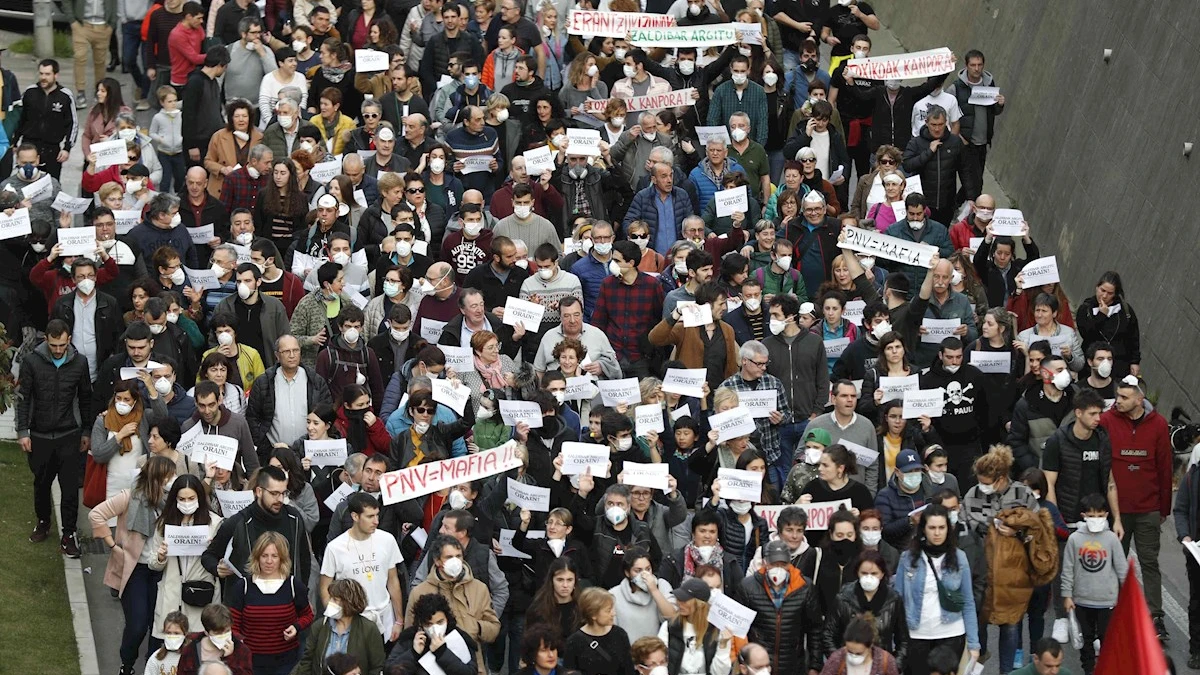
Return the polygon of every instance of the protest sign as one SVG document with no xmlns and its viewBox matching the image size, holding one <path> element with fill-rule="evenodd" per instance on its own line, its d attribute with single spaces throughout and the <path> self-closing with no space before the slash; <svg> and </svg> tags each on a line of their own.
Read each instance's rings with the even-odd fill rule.
<svg viewBox="0 0 1200 675">
<path fill-rule="evenodd" d="M 193 440 L 191 447 L 191 459 L 199 464 L 213 463 L 219 468 L 226 470 L 232 470 L 239 452 L 239 443 L 238 439 L 211 434 L 201 434 Z"/>
<path fill-rule="evenodd" d="M 142 216 L 141 210 L 135 209 L 129 210 L 117 210 L 113 211 L 116 222 L 116 234 L 121 235 L 127 234 L 141 222 Z"/>
<path fill-rule="evenodd" d="M 355 59 L 355 70 L 361 73 L 386 71 L 390 64 L 389 55 L 385 52 L 368 49 L 354 49 Z"/>
<path fill-rule="evenodd" d="M 119 370 L 119 376 L 121 380 L 140 379 L 141 373 L 151 373 L 155 370 L 163 367 L 162 364 L 152 360 L 148 360 L 145 365 L 140 367 L 136 366 L 122 367 Z"/>
<path fill-rule="evenodd" d="M 663 409 L 659 404 L 653 403 L 645 405 L 635 407 L 636 433 L 639 436 L 644 436 L 649 432 L 661 433 L 665 430 L 665 426 L 662 413 Z"/>
<path fill-rule="evenodd" d="M 912 390 L 904 392 L 902 412 L 904 419 L 914 419 L 924 416 L 932 418 L 942 417 L 944 402 L 944 390 L 940 388 L 928 390 Z"/>
<path fill-rule="evenodd" d="M 997 352 L 977 350 L 973 350 L 970 354 L 970 364 L 976 366 L 982 373 L 1009 373 L 1011 369 L 1011 354 L 1009 351 Z"/>
<path fill-rule="evenodd" d="M 940 344 L 944 339 L 955 336 L 955 332 L 961 324 L 961 320 L 956 318 L 950 319 L 940 319 L 924 318 L 922 321 L 922 327 L 926 330 L 921 336 L 921 343 L 932 344 Z"/>
<path fill-rule="evenodd" d="M 97 246 L 95 227 L 82 227 L 78 228 L 59 228 L 57 232 L 58 243 L 61 247 L 61 256 L 87 256 L 95 253 Z"/>
<path fill-rule="evenodd" d="M 90 144 L 89 152 L 95 156 L 95 168 L 96 172 L 109 167 L 126 163 L 128 159 L 126 141 L 119 139 Z"/>
<path fill-rule="evenodd" d="M 718 479 L 720 483 L 720 497 L 727 501 L 735 500 L 748 501 L 756 503 L 761 501 L 763 473 L 753 471 L 724 468 L 718 468 Z"/>
<path fill-rule="evenodd" d="M 877 80 L 925 78 L 952 72 L 955 68 L 955 61 L 949 48 L 942 48 L 892 55 L 849 60 L 845 62 L 844 74 L 854 78 Z"/>
<path fill-rule="evenodd" d="M 1000 94 L 998 87 L 986 86 L 972 86 L 970 95 L 967 103 L 971 105 L 990 106 L 997 104 L 997 98 Z"/>
<path fill-rule="evenodd" d="M 919 375 L 914 374 L 909 376 L 899 377 L 889 377 L 885 376 L 880 378 L 878 388 L 884 391 L 881 403 L 896 399 L 902 398 L 904 391 L 919 390 Z"/>
<path fill-rule="evenodd" d="M 522 462 L 516 451 L 516 442 L 510 440 L 499 447 L 460 457 L 426 463 L 386 473 L 380 479 L 381 495 L 385 505 L 391 504 L 422 496 L 469 481 L 482 479 L 521 466 Z"/>
<path fill-rule="evenodd" d="M 555 163 L 550 148 L 546 145 L 522 152 L 526 165 L 526 171 L 529 176 L 541 176 L 545 171 L 549 171 L 553 172 L 556 168 Z"/>
<path fill-rule="evenodd" d="M 733 438 L 737 438 L 755 433 L 756 427 L 749 410 L 740 405 L 725 412 L 711 415 L 709 419 L 711 429 L 716 429 L 719 433 L 718 442 L 723 442 Z"/>
<path fill-rule="evenodd" d="M 737 32 L 744 24 L 724 23 L 718 24 L 663 28 L 635 28 L 629 30 L 626 39 L 632 45 L 643 48 L 656 47 L 671 48 L 690 47 L 702 50 L 714 46 L 724 46 L 736 43 L 738 39 Z"/>
<path fill-rule="evenodd" d="M 658 94 L 632 97 L 625 100 L 627 112 L 656 111 L 671 108 L 693 106 L 697 97 L 695 88 L 687 88 Z M 582 106 L 584 112 L 593 115 L 603 113 L 611 99 L 587 99 Z"/>
<path fill-rule="evenodd" d="M 826 340 L 824 342 L 825 353 L 827 358 L 837 358 L 841 356 L 850 343 L 849 337 Z"/>
<path fill-rule="evenodd" d="M 747 187 L 743 185 L 730 189 L 717 191 L 714 195 L 716 214 L 719 217 L 730 216 L 735 213 L 745 213 L 748 209 L 748 198 Z"/>
<path fill-rule="evenodd" d="M 337 175 L 341 173 L 341 161 L 338 159 L 334 159 L 315 164 L 310 172 L 310 179 L 321 185 L 325 185 Z"/>
<path fill-rule="evenodd" d="M 543 424 L 543 418 L 539 404 L 535 402 L 500 400 L 498 404 L 502 419 L 506 426 L 515 426 L 522 422 L 531 428 L 541 428 Z"/>
<path fill-rule="evenodd" d="M 760 23 L 739 23 L 736 24 L 736 32 L 740 42 L 744 45 L 762 45 L 762 28 Z"/>
<path fill-rule="evenodd" d="M 494 158 L 493 156 L 481 154 L 470 156 L 462 157 L 460 161 L 462 161 L 464 165 L 462 173 L 467 174 L 479 172 L 491 172 L 490 165 Z"/>
<path fill-rule="evenodd" d="M 229 518 L 241 510 L 249 506 L 254 500 L 254 492 L 251 490 L 235 491 L 229 490 L 214 490 L 224 518 Z"/>
<path fill-rule="evenodd" d="M 567 152 L 572 155 L 578 155 L 598 157 L 602 154 L 599 145 L 601 140 L 599 131 L 592 129 L 583 129 L 574 128 L 566 130 L 568 139 Z"/>
<path fill-rule="evenodd" d="M 972 254 L 982 245 L 984 241 L 984 237 L 969 237 L 968 247 Z"/>
<path fill-rule="evenodd" d="M 721 140 L 725 145 L 729 145 L 731 141 L 727 127 L 723 126 L 697 126 L 695 129 L 701 147 L 705 147 L 710 140 Z"/>
<path fill-rule="evenodd" d="M 15 209 L 11 216 L 6 215 L 3 211 L 0 211 L 0 240 L 5 240 L 30 235 L 32 231 L 28 208 Z"/>
<path fill-rule="evenodd" d="M 778 410 L 778 391 L 773 389 L 742 391 L 737 392 L 739 404 L 750 412 L 751 418 L 756 419 L 770 418 L 770 413 Z"/>
<path fill-rule="evenodd" d="M 512 543 L 516 531 L 512 529 L 502 528 L 497 539 L 501 550 L 497 557 L 509 557 L 523 559 L 533 559 L 531 556 L 515 548 Z M 530 530 L 526 532 L 526 539 L 545 539 L 545 530 Z M 436 675 L 434 671 L 429 671 L 429 675 Z M 426 666 L 429 664 L 423 662 L 421 665 Z"/>
<path fill-rule="evenodd" d="M 1035 289 L 1039 286 L 1059 282 L 1060 280 L 1056 256 L 1048 256 L 1029 262 L 1021 271 L 1026 289 Z"/>
<path fill-rule="evenodd" d="M 684 327 L 694 327 L 705 326 L 713 323 L 713 318 L 711 306 L 707 304 L 701 304 L 691 303 L 686 305 L 681 302 L 678 306 Z"/>
<path fill-rule="evenodd" d="M 506 478 L 508 497 L 507 501 L 522 509 L 540 512 L 548 512 L 550 508 L 550 488 L 546 488 L 522 483 L 511 478 Z"/>
<path fill-rule="evenodd" d="M 438 345 L 438 348 L 442 350 L 446 360 L 446 367 L 451 369 L 458 373 L 475 371 L 473 350 L 470 346 L 460 347 L 455 347 L 447 345 Z M 429 321 L 428 318 L 423 321 Z"/>
<path fill-rule="evenodd" d="M 346 439 L 316 440 L 304 440 L 305 456 L 311 460 L 312 466 L 327 467 L 341 466 L 348 457 Z"/>
<path fill-rule="evenodd" d="M 865 467 L 874 464 L 879 455 L 879 452 L 845 439 L 838 439 L 835 443 L 841 445 L 852 452 L 856 456 L 859 466 Z"/>
<path fill-rule="evenodd" d="M 209 537 L 209 529 L 208 525 L 182 526 L 164 525 L 163 539 L 167 546 L 167 554 L 172 557 L 199 556 L 203 554 L 207 548 Z"/>
<path fill-rule="evenodd" d="M 567 24 L 567 32 L 572 35 L 577 35 L 625 38 L 631 30 L 646 28 L 667 28 L 676 26 L 675 17 L 665 14 L 583 10 L 571 9 Z"/>
<path fill-rule="evenodd" d="M 441 333 L 447 322 L 434 320 L 426 317 L 421 317 L 420 337 L 424 338 L 428 342 L 435 345 L 438 343 Z"/>
<path fill-rule="evenodd" d="M 885 235 L 873 229 L 847 228 L 842 230 L 846 239 L 838 244 L 840 248 L 861 252 L 909 265 L 925 268 L 931 267 L 932 256 L 938 252 L 937 247 L 903 240 Z"/>
<path fill-rule="evenodd" d="M 673 393 L 696 398 L 703 397 L 703 387 L 706 381 L 707 373 L 707 368 L 691 369 L 682 369 L 668 368 L 662 383 L 662 390 L 667 393 Z"/>
<path fill-rule="evenodd" d="M 587 400 L 592 398 L 597 394 L 597 389 L 592 380 L 591 375 L 581 375 L 583 376 L 571 377 L 567 379 L 566 391 L 565 396 L 566 400 Z"/>
<path fill-rule="evenodd" d="M 609 448 L 605 445 L 567 441 L 562 444 L 561 453 L 563 458 L 562 469 L 563 475 L 575 475 L 582 474 L 590 468 L 593 477 L 607 477 L 609 470 Z"/>
<path fill-rule="evenodd" d="M 622 482 L 628 486 L 638 486 L 661 490 L 665 493 L 669 488 L 669 464 L 665 462 L 655 463 L 644 463 L 626 462 L 623 467 Z"/>
<path fill-rule="evenodd" d="M 46 175 L 32 183 L 21 188 L 24 199 L 28 200 L 32 203 L 43 201 L 50 198 L 53 191 L 53 183 L 50 175 Z"/>
<path fill-rule="evenodd" d="M 637 378 L 626 378 L 619 380 L 602 380 L 597 383 L 603 404 L 607 406 L 614 407 L 624 403 L 632 406 L 640 403 L 641 397 L 639 385 Z"/>
<path fill-rule="evenodd" d="M 689 406 L 685 404 L 678 406 L 675 410 L 670 412 L 670 417 L 673 423 L 684 417 L 691 415 L 691 410 Z"/>
<path fill-rule="evenodd" d="M 910 194 L 916 193 L 924 195 L 921 177 L 918 175 L 907 177 L 906 182 L 905 189 L 902 196 L 906 198 Z"/>
<path fill-rule="evenodd" d="M 866 302 L 862 300 L 851 300 L 846 303 L 843 310 L 843 319 L 857 326 L 861 325 Z M 872 273 L 868 273 L 869 279 Z"/>
<path fill-rule="evenodd" d="M 330 511 L 335 511 L 342 501 L 355 492 L 354 485 L 347 483 L 343 483 L 323 502 Z"/>
<path fill-rule="evenodd" d="M 192 445 L 196 439 L 200 436 L 203 431 L 203 424 L 196 424 L 186 431 L 182 432 L 179 442 L 176 445 L 176 449 L 186 456 L 192 457 Z M 202 462 L 204 458 L 202 455 L 192 460 Z M 130 379 L 128 378 L 122 377 L 122 379 Z"/>
<path fill-rule="evenodd" d="M 197 227 L 190 227 L 186 228 L 193 245 L 198 246 L 206 246 L 215 236 L 215 224 L 208 224 Z"/>
<path fill-rule="evenodd" d="M 841 508 L 850 509 L 852 505 L 849 499 L 836 501 L 809 503 L 803 503 L 791 505 L 767 505 L 757 504 L 754 508 L 755 512 L 766 521 L 771 532 L 777 531 L 777 519 L 780 512 L 789 506 L 793 506 L 804 509 L 808 516 L 808 530 L 827 530 L 830 519 L 835 512 Z"/>
<path fill-rule="evenodd" d="M 439 378 L 431 381 L 432 387 L 432 397 L 435 402 L 445 405 L 454 410 L 457 414 L 462 415 L 466 405 L 470 399 L 470 388 L 463 384 L 453 382 L 449 380 Z"/>
<path fill-rule="evenodd" d="M 65 212 L 77 215 L 83 213 L 93 204 L 93 200 L 88 198 L 76 198 L 71 196 L 65 192 L 60 191 L 56 196 L 52 204 L 52 208 L 60 212 Z"/>
<path fill-rule="evenodd" d="M 1019 210 L 1015 209 L 996 209 L 991 222 L 992 233 L 996 236 L 1009 236 L 1016 237 L 1021 236 L 1021 232 L 1024 221 L 1023 213 Z"/>
<path fill-rule="evenodd" d="M 722 593 L 711 595 L 709 603 L 708 621 L 711 625 L 719 630 L 728 630 L 732 635 L 742 638 L 746 638 L 756 616 L 757 612 L 735 601 L 728 595 Z"/>
<path fill-rule="evenodd" d="M 526 331 L 533 332 L 538 332 L 546 308 L 540 304 L 527 301 L 512 296 L 508 296 L 505 303 L 503 321 L 504 325 L 516 326 L 518 322 L 524 326 Z"/>
</svg>

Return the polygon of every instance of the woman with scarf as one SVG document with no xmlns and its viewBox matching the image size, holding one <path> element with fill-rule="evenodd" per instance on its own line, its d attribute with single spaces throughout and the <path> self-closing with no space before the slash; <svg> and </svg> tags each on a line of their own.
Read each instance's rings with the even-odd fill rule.
<svg viewBox="0 0 1200 675">
<path fill-rule="evenodd" d="M 309 112 L 315 115 L 321 112 L 321 99 L 327 88 L 334 88 L 341 93 L 340 110 L 359 111 L 364 96 L 354 87 L 355 71 L 351 58 L 352 51 L 349 45 L 336 38 L 326 38 L 320 45 L 320 66 L 312 78 L 306 100 Z M 322 127 L 321 120 L 314 117 L 311 121 L 322 133 L 322 139 L 327 141 L 330 137 Z M 341 155 L 342 140 L 339 133 L 331 152 L 335 155 Z M 349 129 L 355 128 L 352 121 Z"/>
<path fill-rule="evenodd" d="M 351 384 L 343 388 L 342 404 L 337 409 L 336 429 L 340 436 L 346 438 L 349 453 L 363 453 L 368 455 L 387 454 L 391 439 L 382 420 L 371 411 L 371 393 L 365 385 Z"/>
<path fill-rule="evenodd" d="M 459 380 L 471 390 L 471 406 L 477 408 L 484 393 L 490 389 L 506 390 L 514 387 L 514 378 L 519 367 L 512 359 L 500 351 L 500 341 L 495 333 L 485 330 L 474 332 L 469 343 L 473 352 L 475 371 L 458 373 Z"/>
<path fill-rule="evenodd" d="M 149 452 L 151 428 L 155 422 L 169 417 L 165 403 L 154 387 L 151 375 L 141 370 L 138 380 L 120 380 L 113 384 L 113 396 L 107 409 L 94 420 L 91 433 L 91 471 L 106 471 L 105 499 L 110 499 L 133 485 L 135 472 Z M 143 397 L 139 392 L 139 382 L 145 386 L 146 396 L 150 402 L 150 411 L 146 410 Z"/>
<path fill-rule="evenodd" d="M 871 623 L 878 638 L 874 644 L 893 655 L 898 669 L 902 670 L 908 644 L 908 630 L 903 609 L 903 600 L 889 582 L 892 571 L 879 552 L 863 551 L 852 566 L 854 579 L 841 588 L 830 611 L 825 615 L 824 650 L 827 658 L 843 644 L 843 637 L 848 626 L 857 618 Z"/>
<path fill-rule="evenodd" d="M 498 92 L 513 81 L 513 71 L 518 57 L 525 53 L 516 46 L 515 28 L 504 26 L 498 32 L 498 47 L 486 57 L 481 76 L 481 81 L 491 91 Z"/>
<path fill-rule="evenodd" d="M 161 574 L 154 610 L 152 638 L 159 640 L 166 638 L 165 625 L 171 613 L 179 612 L 186 616 L 189 626 L 199 626 L 203 607 L 214 599 L 217 579 L 202 566 L 199 556 L 170 556 L 164 540 L 165 526 L 207 526 L 210 540 L 216 533 L 222 519 L 211 510 L 209 494 L 199 477 L 189 474 L 180 474 L 169 490 L 161 516 L 145 549 L 152 552 L 148 566 L 153 573 Z"/>
<path fill-rule="evenodd" d="M 161 574 L 150 569 L 149 564 L 154 552 L 147 549 L 147 542 L 154 535 L 156 523 L 164 508 L 169 490 L 175 478 L 175 465 L 168 458 L 155 456 L 150 458 L 142 468 L 131 489 L 124 489 L 92 509 L 89 515 L 94 537 L 101 539 L 111 549 L 104 577 L 105 585 L 118 591 L 124 616 L 124 628 L 120 647 L 121 671 L 123 675 L 131 675 L 142 643 L 151 627 Z M 147 653 L 159 648 L 159 640 L 151 638 Z M 115 536 L 108 523 L 112 518 L 118 523 Z"/>
<path fill-rule="evenodd" d="M 858 537 L 858 517 L 849 510 L 842 508 L 832 513 L 825 538 L 812 554 L 804 559 L 800 571 L 806 579 L 811 579 L 815 585 L 822 615 L 829 616 L 835 606 L 837 596 L 845 584 L 857 581 L 854 562 L 863 550 Z"/>
<path fill-rule="evenodd" d="M 225 108 L 226 126 L 212 135 L 203 164 L 209 174 L 208 191 L 215 198 L 220 198 L 224 178 L 234 171 L 234 166 L 246 166 L 250 148 L 261 143 L 264 136 L 253 123 L 254 107 L 251 103 L 243 99 L 235 99 L 227 104 Z"/>
</svg>

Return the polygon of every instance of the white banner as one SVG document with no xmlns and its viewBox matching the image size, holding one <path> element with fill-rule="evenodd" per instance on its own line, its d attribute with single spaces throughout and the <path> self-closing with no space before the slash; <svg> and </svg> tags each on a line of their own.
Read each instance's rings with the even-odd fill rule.
<svg viewBox="0 0 1200 675">
<path fill-rule="evenodd" d="M 680 311 L 681 317 L 684 327 L 697 327 L 709 325 L 713 323 L 713 317 L 711 305 L 705 304 L 697 304 L 693 302 L 687 303 L 681 302 L 676 306 Z"/>
<path fill-rule="evenodd" d="M 186 228 L 194 246 L 206 246 L 215 236 L 215 224 L 208 224 L 203 226 Z"/>
<path fill-rule="evenodd" d="M 918 267 L 930 268 L 933 254 L 938 253 L 938 247 L 903 240 L 882 234 L 877 231 L 858 228 L 847 228 L 843 230 L 846 240 L 838 243 L 840 248 L 867 253 L 882 258 Z"/>
<path fill-rule="evenodd" d="M 167 546 L 168 556 L 176 557 L 193 556 L 201 556 L 207 548 L 209 537 L 209 529 L 208 525 L 182 526 L 164 525 L 163 539 Z"/>
<path fill-rule="evenodd" d="M 359 49 L 354 50 L 355 58 L 355 70 L 361 73 L 386 71 L 390 64 L 389 56 L 386 52 L 382 52 L 369 49 Z"/>
<path fill-rule="evenodd" d="M 199 464 L 213 463 L 219 468 L 231 471 L 239 453 L 239 443 L 238 439 L 211 434 L 199 434 L 191 443 L 191 459 Z"/>
<path fill-rule="evenodd" d="M 902 411 L 904 419 L 914 419 L 924 416 L 932 418 L 942 417 L 944 402 L 944 392 L 942 388 L 927 390 L 905 391 L 903 398 L 903 406 Z"/>
<path fill-rule="evenodd" d="M 956 318 L 950 319 L 942 319 L 922 318 L 922 327 L 926 330 L 920 337 L 920 342 L 928 344 L 939 344 L 945 339 L 949 337 L 954 337 L 954 333 L 962 324 L 961 320 Z"/>
<path fill-rule="evenodd" d="M 539 404 L 534 402 L 499 400 L 498 405 L 504 425 L 513 426 L 523 422 L 531 428 L 541 428 L 543 424 L 543 418 Z"/>
<path fill-rule="evenodd" d="M 901 377 L 888 377 L 886 376 L 879 378 L 878 388 L 883 390 L 883 397 L 881 402 L 885 402 L 903 397 L 904 392 L 919 390 L 919 377 L 916 373 L 912 375 Z"/>
<path fill-rule="evenodd" d="M 982 86 L 973 86 L 967 103 L 971 105 L 990 106 L 995 105 L 1000 92 L 998 87 Z"/>
<path fill-rule="evenodd" d="M 235 491 L 227 490 L 214 490 L 224 518 L 229 518 L 243 509 L 249 506 L 254 500 L 254 494 L 252 490 Z"/>
<path fill-rule="evenodd" d="M 627 112 L 656 111 L 671 108 L 694 106 L 696 98 L 696 90 L 692 88 L 687 88 L 654 95 L 636 96 L 625 100 Z M 591 114 L 603 113 L 611 99 L 589 99 L 584 102 L 583 107 L 584 112 Z"/>
<path fill-rule="evenodd" d="M 115 210 L 114 215 L 116 222 L 116 233 L 119 235 L 127 234 L 141 222 L 142 216 L 141 210 L 135 209 L 129 210 Z"/>
<path fill-rule="evenodd" d="M 346 439 L 316 440 L 304 440 L 305 455 L 311 460 L 312 466 L 329 467 L 343 466 L 348 455 Z"/>
<path fill-rule="evenodd" d="M 508 501 L 519 508 L 539 512 L 548 512 L 550 508 L 550 488 L 545 488 L 534 485 L 527 485 L 508 477 L 507 480 Z"/>
<path fill-rule="evenodd" d="M 216 290 L 221 288 L 221 283 L 211 269 L 195 269 L 184 267 L 184 270 L 187 276 L 187 283 L 191 286 L 200 288 L 204 290 Z"/>
<path fill-rule="evenodd" d="M 310 179 L 321 185 L 327 184 L 336 176 L 341 173 L 341 162 L 338 158 L 315 164 L 310 172 Z"/>
<path fill-rule="evenodd" d="M 458 415 L 462 415 L 466 405 L 470 399 L 470 388 L 460 382 L 456 386 L 449 380 L 439 378 L 431 381 L 433 390 L 432 397 L 436 403 L 442 404 L 453 409 Z"/>
<path fill-rule="evenodd" d="M 757 503 L 761 501 L 763 474 L 759 472 L 725 468 L 718 468 L 718 479 L 720 483 L 720 497 L 726 501 L 739 500 Z"/>
<path fill-rule="evenodd" d="M 970 364 L 976 366 L 982 373 L 992 373 L 1005 374 L 1010 372 L 1011 368 L 1011 353 L 1008 351 L 998 352 L 977 350 L 973 350 L 970 354 Z"/>
<path fill-rule="evenodd" d="M 835 443 L 841 445 L 855 454 L 859 465 L 863 467 L 869 466 L 875 463 L 879 455 L 879 452 L 845 439 L 838 439 Z"/>
<path fill-rule="evenodd" d="M 850 343 L 850 339 L 848 337 L 826 340 L 824 342 L 825 353 L 827 358 L 837 358 L 841 356 Z"/>
<path fill-rule="evenodd" d="M 733 44 L 738 41 L 737 33 L 741 24 L 731 23 L 667 28 L 638 28 L 629 30 L 627 37 L 628 42 L 635 46 L 644 48 L 651 47 L 675 48 L 684 47 L 691 47 L 702 50 L 712 46 L 723 46 Z"/>
<path fill-rule="evenodd" d="M 122 164 L 128 161 L 126 141 L 118 139 L 118 140 L 100 142 L 91 144 L 89 149 L 91 154 L 95 154 L 95 168 L 97 172 L 108 167 Z"/>
<path fill-rule="evenodd" d="M 709 140 L 720 140 L 726 145 L 731 144 L 728 128 L 724 126 L 716 126 L 712 127 L 702 126 L 697 126 L 695 129 L 701 147 L 706 147 Z"/>
<path fill-rule="evenodd" d="M 473 350 L 470 346 L 460 347 L 456 347 L 448 345 L 438 345 L 446 359 L 446 367 L 453 369 L 456 373 L 471 372 L 475 371 Z M 425 332 L 424 324 L 421 332 Z M 429 319 L 424 319 L 425 322 L 429 322 Z"/>
<path fill-rule="evenodd" d="M 567 24 L 567 33 L 574 35 L 599 36 L 625 39 L 631 30 L 646 28 L 667 28 L 677 25 L 674 17 L 664 14 L 621 12 L 607 11 L 608 12 L 572 9 Z"/>
<path fill-rule="evenodd" d="M 448 322 L 431 319 L 426 317 L 422 317 L 420 332 L 420 336 L 433 345 L 437 345 L 443 329 Z"/>
<path fill-rule="evenodd" d="M 580 129 L 572 128 L 566 130 L 568 139 L 567 154 L 580 156 L 590 156 L 597 157 L 601 156 L 601 151 L 599 145 L 601 140 L 599 131 L 592 129 Z"/>
<path fill-rule="evenodd" d="M 519 467 L 523 464 L 516 451 L 516 442 L 510 440 L 499 447 L 466 456 L 421 464 L 416 466 L 385 473 L 380 480 L 383 503 L 387 505 L 422 496 L 463 483 L 484 478 Z"/>
<path fill-rule="evenodd" d="M 635 407 L 636 433 L 639 436 L 646 436 L 648 432 L 662 433 L 665 429 L 665 424 L 663 418 L 663 409 L 659 404 L 655 403 Z"/>
<path fill-rule="evenodd" d="M 852 59 L 845 62 L 844 74 L 856 78 L 878 80 L 924 78 L 953 72 L 955 68 L 955 61 L 949 48 L 939 48 L 930 50 L 862 59 Z"/>
<path fill-rule="evenodd" d="M 1007 236 L 1016 237 L 1021 236 L 1021 232 L 1024 219 L 1023 213 L 1019 210 L 1015 209 L 996 209 L 994 213 L 992 221 L 990 223 L 994 236 Z"/>
<path fill-rule="evenodd" d="M 755 618 L 757 612 L 735 601 L 725 594 L 720 594 L 713 594 L 710 598 L 708 621 L 719 630 L 728 630 L 737 637 L 746 638 Z"/>
<path fill-rule="evenodd" d="M 52 176 L 46 175 L 38 180 L 21 188 L 24 199 L 28 200 L 33 203 L 49 199 L 53 191 Z"/>
<path fill-rule="evenodd" d="M 567 378 L 566 400 L 589 400 L 595 396 L 598 390 L 589 374 L 580 376 Z"/>
<path fill-rule="evenodd" d="M 668 368 L 662 383 L 662 391 L 669 393 L 673 393 L 696 398 L 703 398 L 703 387 L 706 381 L 707 373 L 707 368 L 691 369 L 680 369 Z"/>
<path fill-rule="evenodd" d="M 556 167 L 552 154 L 548 146 L 543 146 L 522 152 L 526 165 L 526 170 L 529 176 L 540 176 L 546 171 L 554 171 Z"/>
<path fill-rule="evenodd" d="M 69 195 L 66 192 L 60 191 L 52 204 L 52 208 L 60 212 L 65 212 L 77 215 L 85 212 L 92 205 L 93 200 L 86 198 L 76 198 Z"/>
</svg>

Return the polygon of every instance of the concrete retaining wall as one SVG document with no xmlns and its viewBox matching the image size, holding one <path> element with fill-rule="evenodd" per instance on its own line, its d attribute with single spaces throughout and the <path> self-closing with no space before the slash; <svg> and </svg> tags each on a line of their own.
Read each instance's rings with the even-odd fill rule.
<svg viewBox="0 0 1200 675">
<path fill-rule="evenodd" d="M 1200 42 L 1200 14 L 1185 0 L 1164 0 L 1132 4 L 1118 0 L 904 0 L 871 0 L 879 17 L 908 51 L 948 46 L 958 55 L 960 68 L 967 49 L 980 49 L 1007 100 L 987 166 L 1027 218 L 1043 250 L 1058 254 L 1067 293 L 1073 304 L 1093 293 L 1094 282 L 1105 269 L 1118 270 L 1141 323 L 1143 369 L 1151 391 L 1159 390 L 1162 412 L 1177 404 L 1194 411 L 1200 403 L 1200 361 L 1195 350 L 1200 344 L 1200 289 L 1196 262 L 1200 236 L 1194 215 L 1200 212 L 1200 114 L 1200 78 L 1196 71 Z M 1185 141 L 1198 144 L 1191 160 L 1182 156 Z M 1109 64 L 1102 59 L 1105 48 L 1114 50 Z"/>
</svg>

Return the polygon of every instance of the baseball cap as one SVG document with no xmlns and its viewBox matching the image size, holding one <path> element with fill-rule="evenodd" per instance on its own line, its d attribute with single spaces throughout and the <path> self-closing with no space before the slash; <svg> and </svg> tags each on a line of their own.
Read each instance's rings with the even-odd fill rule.
<svg viewBox="0 0 1200 675">
<path fill-rule="evenodd" d="M 807 442 L 811 440 L 824 446 L 825 447 L 832 445 L 832 439 L 828 431 L 821 429 L 811 429 L 804 435 L 804 442 Z"/>
<path fill-rule="evenodd" d="M 911 449 L 903 449 L 897 456 L 895 462 L 895 467 L 901 471 L 908 473 L 909 472 L 920 471 L 923 467 L 921 460 L 916 451 Z"/>
<path fill-rule="evenodd" d="M 146 166 L 139 164 L 134 164 L 134 165 L 121 171 L 122 175 L 149 177 L 150 173 Z"/>
<path fill-rule="evenodd" d="M 685 601 L 693 599 L 698 599 L 707 602 L 710 598 L 711 594 L 711 590 L 706 582 L 696 577 L 692 577 L 683 582 L 674 592 L 674 597 L 679 601 Z"/>
<path fill-rule="evenodd" d="M 790 562 L 791 558 L 791 553 L 787 544 L 781 540 L 774 540 L 767 543 L 764 548 L 763 559 L 765 563 Z"/>
</svg>

